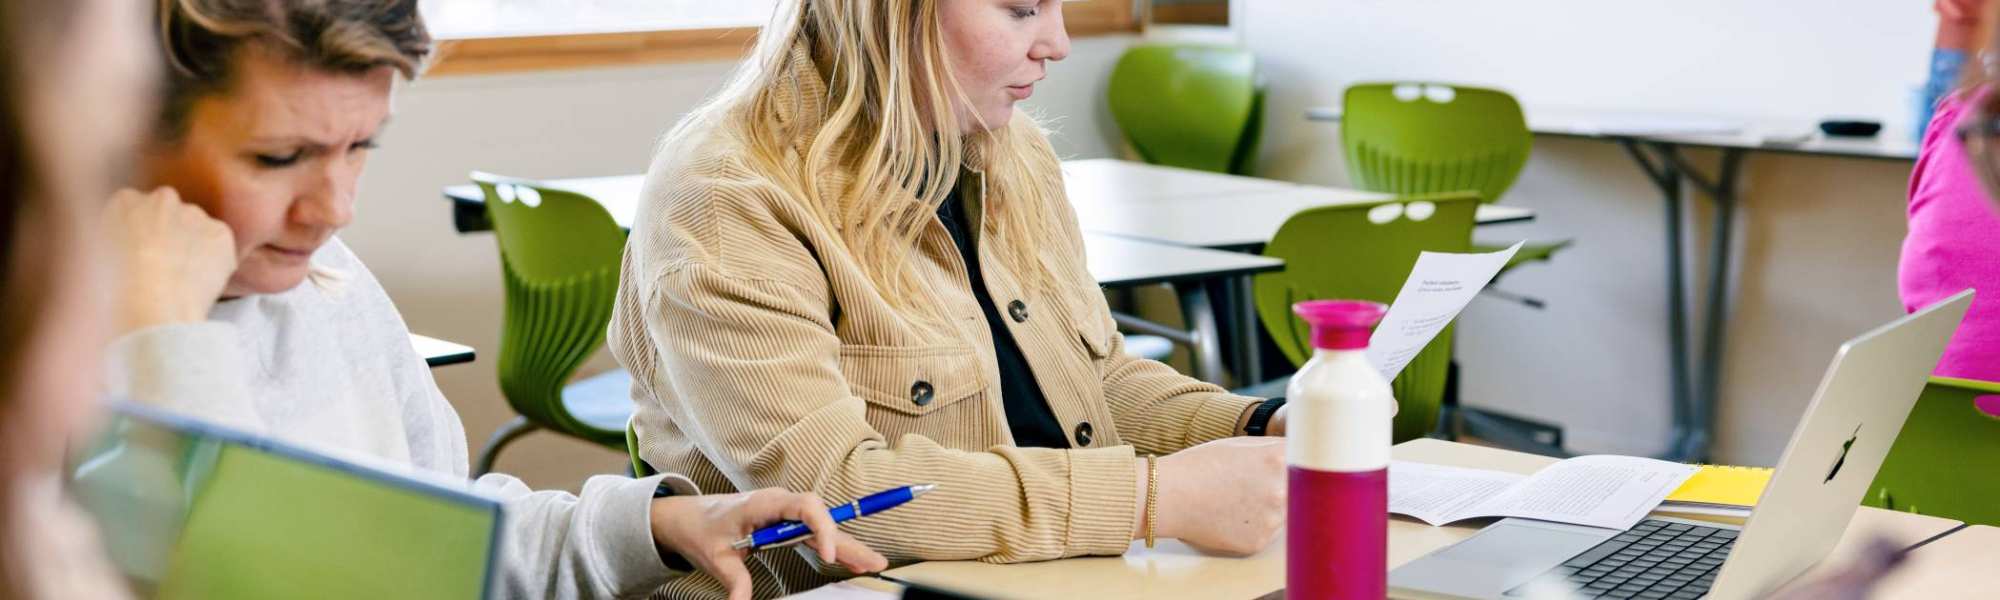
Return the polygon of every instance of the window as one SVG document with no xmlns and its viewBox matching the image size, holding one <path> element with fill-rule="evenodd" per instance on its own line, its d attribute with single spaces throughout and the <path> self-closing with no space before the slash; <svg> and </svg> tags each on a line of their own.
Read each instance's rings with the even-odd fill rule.
<svg viewBox="0 0 2000 600">
<path fill-rule="evenodd" d="M 1151 22 L 1155 24 L 1218 25 L 1228 26 L 1229 0 L 1150 0 Z"/>
<path fill-rule="evenodd" d="M 444 42 L 431 74 L 448 75 L 703 60 L 730 60 L 741 57 L 780 0 L 419 0 L 433 35 Z M 1065 15 L 1070 34 L 1080 36 L 1132 30 L 1136 27 L 1131 0 L 1066 0 Z"/>
<path fill-rule="evenodd" d="M 420 5 L 435 36 L 441 39 L 455 39 L 675 30 L 756 27 L 766 22 L 778 0 L 421 0 Z"/>
</svg>

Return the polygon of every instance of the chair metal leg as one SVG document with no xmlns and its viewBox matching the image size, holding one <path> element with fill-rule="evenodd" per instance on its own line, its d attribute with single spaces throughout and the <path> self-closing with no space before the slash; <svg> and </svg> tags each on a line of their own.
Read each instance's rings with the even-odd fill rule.
<svg viewBox="0 0 2000 600">
<path fill-rule="evenodd" d="M 1223 353 L 1219 323 L 1205 285 L 1198 283 L 1177 283 L 1173 286 L 1179 297 L 1184 317 L 1195 336 L 1193 347 L 1195 362 L 1195 376 L 1199 379 L 1220 385 L 1226 385 L 1224 377 Z"/>
<path fill-rule="evenodd" d="M 521 416 L 517 416 L 494 432 L 480 452 L 476 460 L 472 477 L 477 478 L 490 472 L 500 450 L 514 440 L 540 428 Z"/>
</svg>

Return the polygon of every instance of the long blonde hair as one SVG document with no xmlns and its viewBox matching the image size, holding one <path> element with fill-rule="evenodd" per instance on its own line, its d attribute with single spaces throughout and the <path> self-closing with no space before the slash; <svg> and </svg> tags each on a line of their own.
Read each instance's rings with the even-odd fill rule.
<svg viewBox="0 0 2000 600">
<path fill-rule="evenodd" d="M 803 201 L 823 225 L 836 232 L 892 307 L 922 323 L 940 321 L 932 303 L 913 300 L 933 297 L 906 263 L 921 228 L 958 183 L 960 168 L 983 172 L 988 219 L 981 220 L 984 235 L 999 242 L 1003 265 L 1036 292 L 1056 289 L 1054 277 L 1038 251 L 1034 232 L 1053 230 L 1051 219 L 1066 217 L 1056 201 L 1062 190 L 1060 166 L 1039 126 L 1024 114 L 994 128 L 980 122 L 975 134 L 940 133 L 963 131 L 952 102 L 968 103 L 953 75 L 934 0 L 790 0 L 779 6 L 751 53 L 720 92 L 684 119 L 663 141 L 662 151 L 690 150 L 676 147 L 697 126 L 742 144 L 749 167 L 774 178 L 789 196 Z M 780 115 L 802 109 L 786 102 L 818 103 L 820 118 L 787 123 Z M 826 82 L 825 99 L 796 97 L 805 77 Z M 823 192 L 815 173 L 850 173 L 847 186 Z M 797 50 L 812 56 L 810 73 L 789 58 Z"/>
</svg>

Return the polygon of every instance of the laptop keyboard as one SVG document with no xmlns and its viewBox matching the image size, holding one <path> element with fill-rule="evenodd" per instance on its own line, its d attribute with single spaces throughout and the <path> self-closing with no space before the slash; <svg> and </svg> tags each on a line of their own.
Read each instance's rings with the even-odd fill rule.
<svg viewBox="0 0 2000 600">
<path fill-rule="evenodd" d="M 1706 595 L 1732 547 L 1739 531 L 1657 520 L 1645 520 L 1632 528 L 1578 555 L 1527 584 L 1507 592 L 1506 596 L 1522 596 L 1531 589 L 1547 589 L 1551 585 L 1575 590 L 1583 598 L 1634 598 L 1648 600 L 1690 600 Z"/>
</svg>

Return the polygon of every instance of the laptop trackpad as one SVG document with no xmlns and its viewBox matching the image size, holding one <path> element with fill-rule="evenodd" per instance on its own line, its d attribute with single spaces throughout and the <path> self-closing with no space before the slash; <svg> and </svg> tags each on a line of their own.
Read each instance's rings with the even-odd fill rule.
<svg viewBox="0 0 2000 600">
<path fill-rule="evenodd" d="M 1391 572 L 1389 583 L 1393 589 L 1471 598 L 1495 598 L 1617 534 L 1612 530 L 1514 519 L 1506 519 L 1487 527 L 1476 535 L 1399 567 Z"/>
</svg>

